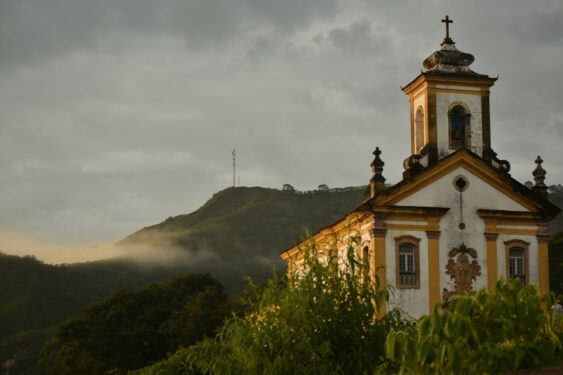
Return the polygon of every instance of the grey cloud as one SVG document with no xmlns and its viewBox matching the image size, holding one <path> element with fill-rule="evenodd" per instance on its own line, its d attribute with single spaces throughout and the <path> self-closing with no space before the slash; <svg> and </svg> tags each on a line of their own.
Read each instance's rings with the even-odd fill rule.
<svg viewBox="0 0 563 375">
<path fill-rule="evenodd" d="M 563 1 L 547 1 L 544 7 L 529 7 L 525 13 L 521 14 L 518 22 L 514 22 L 511 26 L 511 31 L 513 31 L 514 38 L 521 42 L 527 42 L 539 45 L 549 45 L 555 48 L 560 47 L 563 40 L 563 24 L 561 21 L 563 18 Z"/>
<path fill-rule="evenodd" d="M 338 27 L 331 30 L 327 33 L 323 35 L 319 35 L 314 39 L 320 43 L 327 42 L 331 43 L 334 47 L 347 53 L 352 53 L 358 55 L 368 55 L 383 50 L 389 46 L 386 36 L 380 33 L 375 33 L 370 22 L 366 18 L 352 22 L 348 27 Z"/>
<path fill-rule="evenodd" d="M 154 35 L 169 35 L 181 38 L 189 48 L 212 46 L 221 46 L 257 27 L 266 26 L 288 31 L 307 24 L 314 18 L 331 16 L 336 10 L 336 1 L 304 0 L 279 1 L 273 0 L 165 0 L 156 2 L 147 0 L 98 0 L 94 1 L 82 0 L 69 1 L 61 0 L 31 0 L 13 1 L 5 0 L 0 3 L 0 53 L 3 57 L 0 66 L 12 68 L 24 64 L 39 64 L 42 60 L 77 51 L 90 50 L 101 52 L 113 46 L 107 42 L 118 43 L 115 49 L 129 42 L 124 39 L 120 44 L 120 35 L 128 35 L 139 40 L 141 45 L 146 37 L 145 48 L 149 49 Z"/>
<path fill-rule="evenodd" d="M 563 144 L 561 98 L 563 52 L 549 34 L 559 32 L 555 23 L 523 25 L 522 20 L 558 13 L 557 2 L 528 3 L 523 1 L 477 2 L 372 2 L 228 0 L 220 1 L 123 1 L 0 0 L 0 230 L 26 231 L 53 242 L 112 241 L 169 216 L 189 212 L 200 206 L 212 193 L 231 184 L 231 149 L 236 146 L 239 157 L 238 171 L 243 185 L 277 187 L 287 182 L 300 189 L 312 189 L 322 182 L 334 187 L 365 184 L 370 176 L 371 152 L 376 145 L 382 147 L 385 164 L 384 176 L 392 183 L 401 179 L 402 161 L 409 153 L 408 99 L 399 88 L 419 74 L 423 58 L 438 48 L 444 32 L 440 20 L 446 12 L 455 20 L 451 31 L 459 49 L 476 55 L 475 71 L 501 76 L 491 91 L 493 146 L 500 156 L 512 162 L 515 178 L 528 180 L 534 157 L 543 154 L 550 183 L 563 182 L 563 167 L 558 165 Z"/>
<path fill-rule="evenodd" d="M 302 27 L 306 26 L 313 20 L 321 18 L 331 18 L 336 14 L 339 9 L 339 2 L 336 0 L 286 0 L 282 1 L 270 0 L 242 0 L 247 7 L 257 14 L 262 16 L 278 28 L 288 30 L 292 30 L 298 27 Z"/>
<path fill-rule="evenodd" d="M 259 36 L 255 41 L 248 49 L 246 56 L 252 60 L 257 61 L 265 57 L 272 56 L 275 52 L 275 47 L 272 42 L 269 38 L 264 36 Z"/>
</svg>

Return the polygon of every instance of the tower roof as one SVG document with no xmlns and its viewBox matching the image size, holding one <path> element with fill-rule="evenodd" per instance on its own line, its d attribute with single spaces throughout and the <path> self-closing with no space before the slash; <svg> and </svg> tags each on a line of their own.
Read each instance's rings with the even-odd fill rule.
<svg viewBox="0 0 563 375">
<path fill-rule="evenodd" d="M 452 43 L 442 42 L 440 50 L 434 52 L 424 60 L 423 65 L 426 72 L 469 74 L 475 75 L 476 73 L 469 66 L 474 60 L 474 55 L 460 51 L 455 47 L 455 43 L 451 42 Z"/>
<path fill-rule="evenodd" d="M 446 25 L 446 36 L 440 45 L 440 50 L 434 52 L 424 60 L 423 65 L 426 72 L 435 73 L 450 73 L 476 75 L 479 75 L 468 66 L 474 62 L 474 56 L 471 54 L 463 52 L 457 49 L 454 42 L 449 35 L 449 24 L 454 22 L 447 16 L 443 21 Z"/>
</svg>

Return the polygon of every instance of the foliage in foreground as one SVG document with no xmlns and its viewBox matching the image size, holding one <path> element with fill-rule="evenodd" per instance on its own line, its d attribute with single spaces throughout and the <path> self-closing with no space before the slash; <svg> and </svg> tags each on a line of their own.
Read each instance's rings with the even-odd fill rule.
<svg viewBox="0 0 563 375">
<path fill-rule="evenodd" d="M 252 305 L 252 311 L 241 317 L 234 316 L 228 321 L 215 339 L 207 339 L 195 346 L 179 351 L 167 360 L 139 372 L 139 374 L 298 374 L 352 374 L 373 373 L 378 368 L 387 364 L 384 349 L 385 336 L 402 321 L 398 312 L 389 315 L 384 319 L 376 319 L 380 307 L 388 298 L 388 292 L 380 287 L 378 280 L 369 280 L 366 276 L 368 269 L 361 265 L 354 255 L 354 246 L 349 246 L 347 263 L 338 265 L 334 259 L 324 262 L 316 260 L 318 254 L 314 247 L 306 261 L 308 271 L 286 281 L 275 278 L 270 281 Z"/>
<path fill-rule="evenodd" d="M 416 332 L 392 332 L 387 336 L 386 348 L 389 359 L 397 361 L 401 364 L 401 373 L 424 374 L 498 374 L 517 369 L 535 369 L 563 363 L 563 316 L 555 319 L 549 308 L 555 300 L 549 295 L 541 296 L 535 286 L 522 286 L 519 281 L 513 280 L 506 284 L 500 280 L 493 291 L 476 291 L 454 300 L 444 309 L 437 306 L 431 315 L 422 317 L 417 323 Z"/>
<path fill-rule="evenodd" d="M 315 249 L 306 261 L 307 273 L 294 277 L 286 283 L 279 279 L 272 279 L 255 300 L 250 311 L 241 317 L 233 316 L 224 326 L 215 339 L 207 339 L 193 346 L 179 350 L 166 360 L 137 372 L 141 375 L 158 374 L 284 374 L 288 373 L 325 374 L 496 374 L 519 369 L 533 369 L 563 364 L 563 317 L 555 319 L 549 307 L 553 302 L 551 295 L 541 296 L 535 286 L 523 286 L 517 281 L 499 282 L 494 290 L 477 291 L 453 299 L 444 307 L 438 306 L 431 315 L 422 317 L 415 323 L 394 310 L 385 316 L 375 319 L 380 306 L 388 297 L 388 292 L 380 287 L 378 281 L 366 282 L 365 274 L 367 270 L 356 260 L 351 246 L 347 264 L 338 266 L 334 261 L 318 262 Z"/>
<path fill-rule="evenodd" d="M 173 352 L 183 345 L 193 345 L 207 335 L 213 334 L 218 326 L 223 322 L 228 310 L 227 298 L 220 283 L 207 274 L 192 274 L 176 278 L 168 283 L 151 285 L 138 291 L 122 290 L 106 300 L 93 304 L 86 308 L 75 318 L 66 321 L 58 328 L 53 337 L 42 350 L 38 369 L 46 374 L 86 374 L 125 373 L 129 370 L 141 368 L 166 357 L 167 353 Z"/>
</svg>

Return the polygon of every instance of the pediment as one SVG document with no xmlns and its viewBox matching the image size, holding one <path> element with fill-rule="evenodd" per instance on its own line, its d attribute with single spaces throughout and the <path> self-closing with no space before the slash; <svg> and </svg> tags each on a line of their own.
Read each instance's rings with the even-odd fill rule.
<svg viewBox="0 0 563 375">
<path fill-rule="evenodd" d="M 464 149 L 446 157 L 430 168 L 407 180 L 403 181 L 386 191 L 375 199 L 376 206 L 385 205 L 410 206 L 432 206 L 449 207 L 459 201 L 459 190 L 453 185 L 457 176 L 463 176 L 470 183 L 463 193 L 463 199 L 470 201 L 472 206 L 484 209 L 541 213 L 545 214 L 552 210 L 551 204 L 538 198 L 534 193 L 505 173 L 496 169 L 476 155 L 469 151 Z"/>
</svg>

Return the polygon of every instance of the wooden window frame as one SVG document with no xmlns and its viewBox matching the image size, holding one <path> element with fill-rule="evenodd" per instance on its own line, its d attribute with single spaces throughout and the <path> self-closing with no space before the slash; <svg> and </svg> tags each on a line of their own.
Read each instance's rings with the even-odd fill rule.
<svg viewBox="0 0 563 375">
<path fill-rule="evenodd" d="M 510 249 L 516 247 L 524 249 L 524 280 L 523 284 L 527 286 L 530 282 L 529 263 L 529 247 L 530 243 L 519 239 L 512 239 L 504 242 L 505 246 L 505 278 L 507 281 L 511 279 L 510 274 L 510 259 L 509 257 Z"/>
<path fill-rule="evenodd" d="M 420 239 L 410 235 L 402 235 L 404 236 L 395 237 L 395 277 L 396 275 L 395 287 L 398 289 L 420 289 Z M 411 244 L 414 248 L 414 256 L 415 278 L 415 285 L 402 284 L 400 280 L 400 246 L 403 244 Z"/>
</svg>

